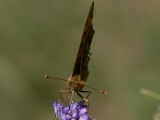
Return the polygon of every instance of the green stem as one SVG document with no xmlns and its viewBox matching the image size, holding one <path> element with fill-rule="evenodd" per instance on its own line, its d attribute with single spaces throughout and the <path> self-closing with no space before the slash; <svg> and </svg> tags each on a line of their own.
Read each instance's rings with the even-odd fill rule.
<svg viewBox="0 0 160 120">
<path fill-rule="evenodd" d="M 140 89 L 140 93 L 141 93 L 147 96 L 151 97 L 155 99 L 160 100 L 160 95 L 156 93 L 146 89 L 142 88 Z"/>
</svg>

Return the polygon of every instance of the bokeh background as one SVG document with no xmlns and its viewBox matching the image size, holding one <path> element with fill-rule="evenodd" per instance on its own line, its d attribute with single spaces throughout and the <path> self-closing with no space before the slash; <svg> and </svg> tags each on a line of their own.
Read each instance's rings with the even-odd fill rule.
<svg viewBox="0 0 160 120">
<path fill-rule="evenodd" d="M 79 46 L 86 18 L 92 1 L 90 0 L 0 0 L 0 120 L 54 120 L 54 112 L 51 104 L 47 101 L 52 100 L 58 101 L 59 95 L 58 91 L 63 88 L 67 83 L 59 81 L 43 79 L 43 74 L 47 73 L 48 74 L 56 77 L 67 78 L 71 75 L 76 56 Z M 96 31 L 93 40 L 91 50 L 92 54 L 89 66 L 90 74 L 88 80 L 88 84 L 97 88 L 110 90 L 110 95 L 106 96 L 96 92 L 93 92 L 90 97 L 90 114 L 98 120 L 152 120 L 155 112 L 160 102 L 140 94 L 140 88 L 146 88 L 160 93 L 160 6 L 160 0 L 154 0 L 95 0 L 95 7 L 93 24 Z"/>
</svg>

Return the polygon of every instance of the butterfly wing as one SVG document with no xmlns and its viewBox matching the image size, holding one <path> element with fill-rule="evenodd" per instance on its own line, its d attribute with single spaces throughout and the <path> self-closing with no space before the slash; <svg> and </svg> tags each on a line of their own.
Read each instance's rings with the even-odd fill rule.
<svg viewBox="0 0 160 120">
<path fill-rule="evenodd" d="M 86 81 L 87 78 L 89 73 L 88 68 L 88 63 L 90 59 L 90 47 L 94 33 L 93 25 L 92 24 L 93 14 L 94 6 L 94 2 L 93 2 L 90 9 L 87 19 L 84 29 L 82 37 L 81 42 L 77 56 L 73 72 L 72 77 L 75 75 L 80 75 L 81 80 Z"/>
</svg>

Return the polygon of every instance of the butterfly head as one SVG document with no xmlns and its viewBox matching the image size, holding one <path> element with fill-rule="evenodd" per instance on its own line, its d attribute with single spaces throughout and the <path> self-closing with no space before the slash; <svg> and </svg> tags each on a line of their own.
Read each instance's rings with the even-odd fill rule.
<svg viewBox="0 0 160 120">
<path fill-rule="evenodd" d="M 74 89 L 77 90 L 81 90 L 82 89 L 84 85 L 84 81 L 81 80 L 80 75 L 76 75 L 69 77 L 68 81 L 68 85 Z"/>
</svg>

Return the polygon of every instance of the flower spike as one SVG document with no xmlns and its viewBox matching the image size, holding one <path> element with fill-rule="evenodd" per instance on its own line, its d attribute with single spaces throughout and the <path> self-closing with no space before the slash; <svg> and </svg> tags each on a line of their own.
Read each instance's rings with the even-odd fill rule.
<svg viewBox="0 0 160 120">
<path fill-rule="evenodd" d="M 92 119 L 88 116 L 87 111 L 87 106 L 83 104 L 83 101 L 77 102 L 73 103 L 75 102 L 70 102 L 72 103 L 68 106 L 64 106 L 64 105 L 60 103 L 60 100 L 58 103 L 54 102 L 52 103 L 53 105 L 54 110 L 57 118 L 60 120 L 90 120 Z"/>
</svg>

